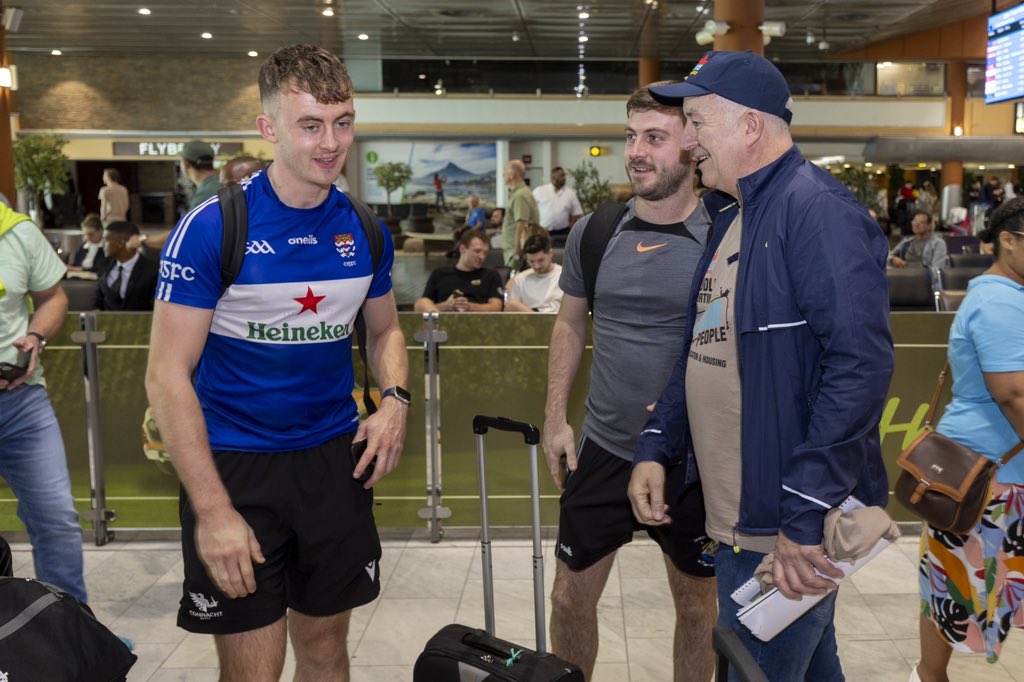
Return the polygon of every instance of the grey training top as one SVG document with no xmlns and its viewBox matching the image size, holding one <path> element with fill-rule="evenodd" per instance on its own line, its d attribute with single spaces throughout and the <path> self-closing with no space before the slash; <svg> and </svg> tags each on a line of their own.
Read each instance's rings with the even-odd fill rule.
<svg viewBox="0 0 1024 682">
<path fill-rule="evenodd" d="M 633 199 L 628 201 L 628 209 L 612 237 L 602 259 L 595 287 L 593 319 L 593 356 L 583 433 L 604 449 L 632 462 L 638 437 L 648 417 L 646 406 L 658 400 L 682 351 L 693 275 L 707 240 L 710 219 L 702 202 L 683 223 L 656 225 L 637 219 Z M 560 286 L 566 294 L 586 299 L 580 259 L 580 243 L 591 214 L 586 215 L 572 228 L 566 243 Z"/>
</svg>

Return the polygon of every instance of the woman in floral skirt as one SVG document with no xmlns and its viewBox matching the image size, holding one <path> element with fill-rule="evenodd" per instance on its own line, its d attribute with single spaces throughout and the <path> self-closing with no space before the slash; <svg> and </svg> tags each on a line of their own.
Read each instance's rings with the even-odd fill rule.
<svg viewBox="0 0 1024 682">
<path fill-rule="evenodd" d="M 919 568 L 921 607 L 920 631 L 921 657 L 910 681 L 947 682 L 946 669 L 953 651 L 983 653 L 994 663 L 1012 626 L 1024 627 L 1024 453 L 1002 466 L 980 523 L 968 535 L 958 535 L 926 527 L 922 539 L 922 553 Z M 996 260 L 992 267 L 969 283 L 968 293 L 957 314 L 950 333 L 948 356 L 954 378 L 953 397 L 937 427 L 938 432 L 996 461 L 1024 437 L 1024 199 L 1017 198 L 1005 204 L 992 214 L 990 226 L 981 240 L 993 243 Z"/>
</svg>

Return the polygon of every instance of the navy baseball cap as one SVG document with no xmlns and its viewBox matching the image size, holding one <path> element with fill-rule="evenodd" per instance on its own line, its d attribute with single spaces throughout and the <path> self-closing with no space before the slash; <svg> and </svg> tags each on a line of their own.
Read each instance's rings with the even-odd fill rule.
<svg viewBox="0 0 1024 682">
<path fill-rule="evenodd" d="M 710 51 L 696 64 L 683 82 L 649 88 L 652 97 L 661 104 L 672 106 L 681 106 L 685 97 L 696 97 L 715 94 L 747 107 L 777 116 L 790 124 L 792 119 L 792 100 L 787 82 L 779 70 L 768 60 L 750 51 Z"/>
</svg>

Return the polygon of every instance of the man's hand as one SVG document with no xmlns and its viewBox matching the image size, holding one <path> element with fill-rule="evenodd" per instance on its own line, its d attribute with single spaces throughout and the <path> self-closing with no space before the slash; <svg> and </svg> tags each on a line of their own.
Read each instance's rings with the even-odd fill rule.
<svg viewBox="0 0 1024 682">
<path fill-rule="evenodd" d="M 216 588 L 232 599 L 244 597 L 256 591 L 253 563 L 265 563 L 260 546 L 251 528 L 233 507 L 227 507 L 196 516 L 196 545 L 199 557 Z"/>
<path fill-rule="evenodd" d="M 450 310 L 457 312 L 468 312 L 470 303 L 465 296 L 458 296 L 450 298 Z"/>
<path fill-rule="evenodd" d="M 37 337 L 33 335 L 26 335 L 13 341 L 12 345 L 20 352 L 29 353 L 29 362 L 24 374 L 17 378 L 8 382 L 0 378 L 0 389 L 12 390 L 25 383 L 32 375 L 38 363 L 38 357 L 41 350 L 41 343 Z"/>
<path fill-rule="evenodd" d="M 776 542 L 773 575 L 775 585 L 784 596 L 790 599 L 798 599 L 803 595 L 820 595 L 837 588 L 836 582 L 826 579 L 815 573 L 815 568 L 820 573 L 839 580 L 843 578 L 843 572 L 831 564 L 826 557 L 821 545 L 800 545 L 789 539 L 780 531 Z"/>
<path fill-rule="evenodd" d="M 353 440 L 367 439 L 367 447 L 353 473 L 353 477 L 358 479 L 369 464 L 376 457 L 374 472 L 364 485 L 364 489 L 370 489 L 383 477 L 396 469 L 401 457 L 406 428 L 406 420 L 409 406 L 394 398 L 386 398 L 381 401 L 378 411 L 361 424 Z"/>
<path fill-rule="evenodd" d="M 891 264 L 896 268 L 903 268 L 907 266 L 907 261 L 899 257 L 893 256 L 890 260 Z"/>
<path fill-rule="evenodd" d="M 566 465 L 571 473 L 577 469 L 574 432 L 571 426 L 564 419 L 559 421 L 549 420 L 545 421 L 543 432 L 543 449 L 553 478 L 557 487 L 563 489 L 561 457 L 566 457 Z"/>
<path fill-rule="evenodd" d="M 634 515 L 639 522 L 645 525 L 656 526 L 671 524 L 671 519 L 667 514 L 669 507 L 664 501 L 665 479 L 665 468 L 658 462 L 640 462 L 634 466 L 627 490 Z"/>
</svg>

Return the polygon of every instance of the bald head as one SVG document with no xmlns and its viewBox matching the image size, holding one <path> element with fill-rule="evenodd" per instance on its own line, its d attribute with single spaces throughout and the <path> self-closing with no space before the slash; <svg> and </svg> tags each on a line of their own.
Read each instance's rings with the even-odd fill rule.
<svg viewBox="0 0 1024 682">
<path fill-rule="evenodd" d="M 516 187 L 524 183 L 525 174 L 526 170 L 523 162 L 519 160 L 510 160 L 505 164 L 504 171 L 504 180 L 506 185 L 510 187 Z"/>
</svg>

